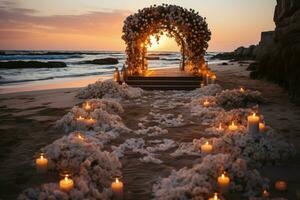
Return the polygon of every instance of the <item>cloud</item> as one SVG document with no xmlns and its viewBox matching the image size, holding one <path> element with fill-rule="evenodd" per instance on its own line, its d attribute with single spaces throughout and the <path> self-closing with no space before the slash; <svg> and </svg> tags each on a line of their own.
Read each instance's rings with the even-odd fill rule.
<svg viewBox="0 0 300 200">
<path fill-rule="evenodd" d="M 121 38 L 123 22 L 125 18 L 130 12 L 123 10 L 99 11 L 95 11 L 77 15 L 59 15 L 45 16 L 37 15 L 38 11 L 31 9 L 16 8 L 9 6 L 0 6 L 0 41 L 1 48 L 8 49 L 12 47 L 3 46 L 2 44 L 8 44 L 8 40 L 13 43 L 18 42 L 24 43 L 35 42 L 35 38 L 44 37 L 53 40 L 57 39 L 57 41 L 63 42 L 62 38 L 70 37 L 74 38 L 73 43 L 83 43 L 84 38 L 90 42 L 92 38 L 98 37 L 103 39 L 105 43 L 110 40 L 113 42 L 117 42 L 121 43 Z M 48 44 L 42 41 L 43 45 L 47 45 Z M 98 44 L 99 49 L 101 49 L 101 44 Z M 71 42 L 73 41 L 66 40 L 66 42 Z M 13 44 L 14 49 L 17 45 Z M 76 45 L 72 44 L 73 49 Z M 97 40 L 97 42 L 101 42 L 101 40 Z M 111 45 L 116 46 L 116 43 Z"/>
</svg>

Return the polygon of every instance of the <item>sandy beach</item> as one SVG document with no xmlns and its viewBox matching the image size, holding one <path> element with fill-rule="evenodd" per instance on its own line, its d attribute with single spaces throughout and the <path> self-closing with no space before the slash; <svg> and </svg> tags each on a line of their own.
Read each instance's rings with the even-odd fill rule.
<svg viewBox="0 0 300 200">
<path fill-rule="evenodd" d="M 0 157 L 1 161 L 0 168 L 0 199 L 15 199 L 22 190 L 30 187 L 34 187 L 46 182 L 57 181 L 57 175 L 50 174 L 42 175 L 36 174 L 33 156 L 40 148 L 51 143 L 65 134 L 62 130 L 54 129 L 53 125 L 75 105 L 80 104 L 83 100 L 76 98 L 79 88 L 62 88 L 56 89 L 24 92 L 5 94 L 0 94 L 0 116 L 1 144 Z M 261 105 L 259 110 L 265 117 L 266 123 L 281 133 L 284 138 L 296 147 L 297 155 L 284 166 L 267 166 L 258 170 L 272 181 L 282 179 L 288 181 L 288 191 L 280 194 L 271 189 L 271 193 L 291 199 L 296 199 L 296 193 L 300 191 L 299 171 L 300 161 L 300 107 L 294 105 L 289 102 L 287 91 L 274 84 L 263 80 L 251 80 L 246 69 L 250 62 L 231 62 L 227 65 L 210 65 L 211 70 L 217 74 L 217 83 L 224 88 L 237 88 L 242 87 L 260 91 L 267 102 Z M 154 109 L 163 113 L 170 113 L 176 116 L 181 114 L 187 123 L 183 127 L 173 128 L 167 128 L 169 133 L 167 136 L 163 135 L 156 136 L 151 139 L 162 139 L 167 138 L 179 142 L 189 142 L 196 138 L 201 138 L 200 130 L 205 130 L 205 126 L 201 125 L 197 119 L 191 117 L 188 110 L 183 107 L 176 109 L 163 107 L 170 101 L 175 101 L 182 104 L 187 103 L 187 99 L 167 99 L 166 97 L 174 95 L 176 91 L 161 92 L 157 91 L 148 91 L 142 97 L 142 102 L 134 100 L 121 102 L 125 111 L 121 116 L 125 125 L 133 130 L 137 129 L 141 118 L 149 115 L 153 102 L 158 101 L 162 105 Z M 151 192 L 152 186 L 159 176 L 164 177 L 168 176 L 172 169 L 179 169 L 185 166 L 189 167 L 198 162 L 194 157 L 186 156 L 176 159 L 169 156 L 170 151 L 164 151 L 160 158 L 164 163 L 160 165 L 139 162 L 135 153 L 129 154 L 122 161 L 122 171 L 125 184 L 125 199 L 151 199 Z M 121 136 L 111 142 L 112 145 L 119 145 L 129 138 L 135 137 L 132 133 Z M 240 197 L 231 196 L 230 199 L 240 199 Z"/>
</svg>

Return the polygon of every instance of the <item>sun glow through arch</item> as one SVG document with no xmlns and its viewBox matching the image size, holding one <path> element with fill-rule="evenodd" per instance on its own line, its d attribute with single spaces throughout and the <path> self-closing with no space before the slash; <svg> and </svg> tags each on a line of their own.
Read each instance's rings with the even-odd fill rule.
<svg viewBox="0 0 300 200">
<path fill-rule="evenodd" d="M 167 36 L 165 32 L 160 38 L 158 42 L 153 34 L 152 36 L 151 34 L 150 38 L 151 46 L 150 43 L 147 47 L 147 50 L 150 51 L 174 51 L 176 48 L 178 52 L 179 51 L 179 47 L 177 43 L 176 44 L 175 39 Z"/>
</svg>

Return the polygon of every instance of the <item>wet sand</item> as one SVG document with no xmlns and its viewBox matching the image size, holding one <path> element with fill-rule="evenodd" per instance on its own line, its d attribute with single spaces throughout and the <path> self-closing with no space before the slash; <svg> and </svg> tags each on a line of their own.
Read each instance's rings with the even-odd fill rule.
<svg viewBox="0 0 300 200">
<path fill-rule="evenodd" d="M 15 199 L 22 190 L 29 187 L 38 186 L 43 183 L 58 180 L 56 176 L 51 175 L 43 176 L 36 174 L 33 162 L 33 156 L 39 149 L 65 134 L 61 131 L 53 129 L 53 123 L 60 118 L 72 107 L 82 101 L 75 97 L 78 89 L 59 89 L 55 90 L 39 91 L 0 95 L 0 114 L 1 118 L 0 125 L 1 138 L 0 142 L 0 175 L 0 199 Z M 300 153 L 300 108 L 290 103 L 286 91 L 274 84 L 260 80 L 250 80 L 246 70 L 248 64 L 231 63 L 230 65 L 212 66 L 217 75 L 219 84 L 224 88 L 235 88 L 240 86 L 261 91 L 268 102 L 259 108 L 265 117 L 267 123 L 284 135 L 285 139 L 294 144 Z M 151 192 L 152 186 L 158 178 L 168 176 L 173 169 L 179 169 L 185 166 L 189 167 L 198 162 L 199 158 L 191 156 L 183 156 L 175 159 L 169 155 L 174 149 L 161 153 L 158 158 L 164 162 L 161 164 L 143 163 L 138 160 L 141 156 L 133 153 L 127 153 L 122 162 L 123 179 L 125 183 L 125 193 L 126 199 L 151 199 Z M 157 112 L 163 113 L 182 114 L 187 125 L 177 128 L 167 128 L 170 133 L 153 137 L 139 136 L 132 133 L 126 135 L 122 135 L 110 144 L 117 145 L 122 143 L 129 138 L 159 139 L 168 138 L 180 142 L 190 142 L 195 138 L 201 138 L 201 130 L 205 129 L 195 118 L 191 117 L 188 109 L 179 106 L 175 109 L 163 110 L 156 109 Z M 149 116 L 149 111 L 154 109 L 150 106 L 155 100 L 164 99 L 177 92 L 168 91 L 161 94 L 153 92 L 148 92 L 141 98 L 145 101 L 141 104 L 135 100 L 122 103 L 125 111 L 122 117 L 125 125 L 132 129 L 137 129 L 137 124 L 142 117 Z M 296 190 L 300 188 L 299 176 L 300 158 L 298 153 L 286 166 L 270 166 L 259 169 L 262 173 L 273 181 L 279 179 L 287 180 L 289 185 L 289 191 L 278 195 L 296 199 Z M 177 102 L 187 102 L 189 99 L 182 98 Z M 232 197 L 229 199 L 240 199 L 240 197 Z"/>
</svg>

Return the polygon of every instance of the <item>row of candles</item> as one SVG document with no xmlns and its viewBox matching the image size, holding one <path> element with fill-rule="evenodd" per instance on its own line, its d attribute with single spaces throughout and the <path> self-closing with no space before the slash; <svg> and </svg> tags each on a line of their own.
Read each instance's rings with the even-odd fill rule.
<svg viewBox="0 0 300 200">
<path fill-rule="evenodd" d="M 91 126 L 95 124 L 96 122 L 96 120 L 91 117 L 87 118 L 80 116 L 75 119 L 79 122 L 85 123 L 87 125 Z M 83 107 L 83 108 L 86 112 L 90 112 L 92 109 L 92 107 L 90 103 L 89 102 L 85 102 L 87 103 L 84 103 L 82 107 Z"/>
<path fill-rule="evenodd" d="M 124 185 L 122 181 L 121 182 L 120 177 L 115 177 L 113 182 L 111 184 L 111 189 L 115 200 L 116 199 L 123 199 L 123 189 Z M 71 173 L 64 173 L 62 174 L 63 178 L 59 181 L 59 188 L 63 191 L 68 192 L 74 188 L 74 181 L 71 176 Z M 46 173 L 48 170 L 48 160 L 42 152 L 39 157 L 36 160 L 36 168 L 38 173 Z M 81 133 L 77 133 L 77 135 L 76 137 L 80 140 L 85 140 L 85 136 Z"/>
<path fill-rule="evenodd" d="M 123 199 L 123 193 L 124 185 L 122 181 L 117 177 L 116 177 L 114 181 L 111 184 L 111 189 L 113 193 L 114 198 L 117 199 Z M 64 178 L 59 181 L 59 185 L 60 189 L 67 192 L 73 189 L 74 187 L 74 180 L 69 176 L 71 175 L 66 173 L 65 175 L 64 173 Z M 36 159 L 36 165 L 38 172 L 47 172 L 48 160 L 49 159 L 45 158 L 44 154 L 41 154 L 39 158 Z M 218 187 L 219 186 L 222 190 L 226 190 L 228 187 L 230 183 L 230 177 L 228 176 L 227 175 L 225 171 L 217 178 Z M 287 183 L 284 181 L 280 180 L 275 183 L 275 188 L 280 191 L 285 191 L 287 188 Z M 201 146 L 201 149 L 206 151 L 210 151 L 212 150 L 212 146 Z M 218 193 L 214 193 L 213 197 L 209 198 L 209 200 L 220 200 L 218 196 Z M 263 190 L 263 194 L 262 192 L 263 197 L 269 197 L 269 193 L 267 190 Z M 78 138 L 82 140 L 83 139 L 84 139 L 81 134 L 78 134 Z"/>
<path fill-rule="evenodd" d="M 265 124 L 261 122 L 259 117 L 254 113 L 248 116 L 248 129 L 249 133 L 265 132 Z M 123 191 L 124 185 L 122 181 L 117 177 L 114 180 L 111 185 L 111 189 L 113 193 L 115 199 L 123 199 Z M 59 186 L 61 190 L 68 192 L 74 188 L 74 181 L 71 177 L 67 172 L 59 182 Z M 39 158 L 36 159 L 36 168 L 39 173 L 43 173 L 47 172 L 48 166 L 48 160 L 42 152 Z M 225 188 L 229 186 L 230 182 L 230 178 L 226 174 L 224 171 L 217 179 L 217 183 L 221 188 Z M 206 153 L 211 153 L 213 149 L 213 145 L 208 142 L 200 146 L 201 152 Z M 286 190 L 287 186 L 286 182 L 282 181 L 276 181 L 275 188 L 281 191 Z M 92 108 L 89 102 L 87 102 L 83 105 L 84 111 L 91 112 Z M 236 131 L 239 127 L 232 122 L 232 124 L 228 126 L 228 130 L 232 131 Z M 219 200 L 219 193 L 214 193 L 213 197 L 209 198 L 209 200 Z M 94 119 L 86 119 L 80 116 L 76 119 L 80 121 L 87 120 L 92 120 L 93 124 L 95 122 Z M 77 138 L 84 141 L 85 137 L 81 133 L 77 133 Z M 264 198 L 269 196 L 269 192 L 264 189 L 263 194 Z M 210 104 L 208 100 L 204 100 L 203 104 L 206 108 Z M 225 131 L 221 124 L 219 124 L 218 131 Z M 241 87 L 241 92 L 245 91 Z M 89 125 L 89 122 L 87 121 Z"/>
</svg>

